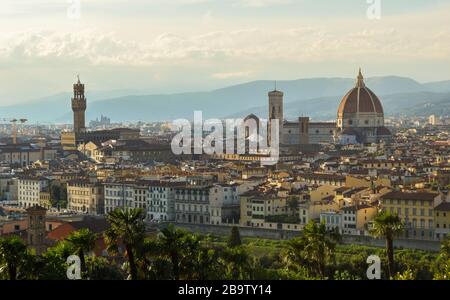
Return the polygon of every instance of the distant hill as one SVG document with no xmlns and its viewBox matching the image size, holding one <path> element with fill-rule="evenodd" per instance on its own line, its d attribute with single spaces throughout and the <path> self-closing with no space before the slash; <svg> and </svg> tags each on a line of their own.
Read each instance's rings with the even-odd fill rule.
<svg viewBox="0 0 450 300">
<path fill-rule="evenodd" d="M 431 114 L 442 115 L 450 115 L 450 93 L 415 92 L 417 93 L 402 93 L 380 96 L 386 115 L 405 115 L 428 116 Z M 323 97 L 313 99 L 296 101 L 285 104 L 285 119 L 294 120 L 300 116 L 308 116 L 316 120 L 335 120 L 337 111 L 341 98 L 337 97 Z M 241 117 L 253 113 L 259 116 L 267 116 L 267 106 L 262 106 L 249 109 L 241 113 L 234 114 L 229 117 Z"/>
<path fill-rule="evenodd" d="M 251 112 L 264 117 L 267 113 L 267 92 L 274 89 L 275 82 L 271 81 L 254 81 L 212 91 L 174 94 L 147 95 L 140 91 L 127 91 L 93 92 L 87 95 L 88 99 L 87 120 L 95 119 L 101 114 L 106 115 L 114 121 L 158 121 L 171 120 L 179 118 L 193 118 L 193 110 L 202 110 L 205 118 L 235 116 L 243 116 Z M 380 98 L 388 115 L 397 113 L 425 115 L 448 111 L 450 104 L 450 81 L 426 83 L 422 84 L 409 78 L 391 76 L 368 78 L 366 83 Z M 315 78 L 276 82 L 277 88 L 285 93 L 285 117 L 294 119 L 301 115 L 307 115 L 319 120 L 334 119 L 339 102 L 343 96 L 354 84 L 354 79 L 338 78 Z M 70 93 L 64 93 L 22 104 L 5 107 L 0 107 L 0 116 L 5 117 L 25 116 L 32 121 L 47 122 L 71 122 Z"/>
</svg>

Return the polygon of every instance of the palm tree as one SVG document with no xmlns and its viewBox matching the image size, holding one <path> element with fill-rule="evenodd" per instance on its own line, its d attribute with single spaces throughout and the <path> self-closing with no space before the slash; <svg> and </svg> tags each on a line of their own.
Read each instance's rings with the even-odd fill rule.
<svg viewBox="0 0 450 300">
<path fill-rule="evenodd" d="M 287 250 L 285 254 L 285 258 L 289 265 L 299 268 L 303 265 L 308 265 L 310 270 L 318 276 L 323 279 L 325 278 L 325 271 L 327 263 L 333 259 L 335 247 L 340 238 L 339 234 L 335 231 L 328 231 L 324 223 L 317 224 L 316 222 L 310 221 L 305 227 L 301 238 L 294 239 L 289 242 Z"/>
<path fill-rule="evenodd" d="M 80 259 L 81 267 L 82 274 L 86 272 L 86 264 L 85 255 L 94 249 L 97 238 L 97 235 L 93 233 L 88 229 L 83 229 L 73 232 L 68 236 L 66 240 L 74 247 L 74 250 Z"/>
<path fill-rule="evenodd" d="M 175 229 L 175 227 L 173 224 L 169 224 L 168 226 L 161 230 L 161 234 L 159 238 L 160 245 L 162 249 L 162 252 L 166 253 L 170 260 L 172 265 L 172 275 L 177 281 L 180 277 L 180 261 L 182 256 L 181 252 L 183 249 L 183 240 L 187 233 L 183 230 L 179 229 Z"/>
<path fill-rule="evenodd" d="M 388 267 L 389 279 L 395 274 L 394 255 L 394 249 L 393 245 L 394 237 L 402 233 L 404 228 L 402 223 L 399 217 L 395 214 L 391 214 L 387 212 L 382 212 L 378 214 L 374 220 L 373 227 L 370 233 L 375 237 L 384 237 L 386 241 L 386 249 L 388 260 Z"/>
<path fill-rule="evenodd" d="M 22 264 L 23 264 L 26 259 L 28 255 L 28 251 L 26 246 L 24 242 L 20 238 L 16 236 L 11 236 L 13 237 L 3 238 L 0 239 L 0 267 L 2 265 L 6 268 L 9 280 L 16 280 L 18 277 L 18 273 Z M 0 270 L 4 268 L 1 267 Z"/>
<path fill-rule="evenodd" d="M 138 280 L 138 272 L 136 264 L 135 252 L 139 251 L 138 249 L 143 245 L 145 233 L 145 225 L 144 221 L 145 217 L 145 210 L 138 208 L 133 209 L 117 209 L 107 214 L 107 219 L 111 226 L 105 233 L 105 241 L 107 245 L 107 250 L 112 253 L 117 253 L 119 243 L 121 243 L 125 246 L 126 254 L 129 264 L 131 280 Z"/>
</svg>

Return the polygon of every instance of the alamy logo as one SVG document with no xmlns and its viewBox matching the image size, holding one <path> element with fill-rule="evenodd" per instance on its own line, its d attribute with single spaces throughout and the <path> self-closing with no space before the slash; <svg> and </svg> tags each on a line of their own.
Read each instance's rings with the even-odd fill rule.
<svg viewBox="0 0 450 300">
<path fill-rule="evenodd" d="M 375 255 L 372 255 L 368 257 L 366 262 L 369 264 L 370 264 L 367 270 L 366 274 L 368 279 L 370 280 L 381 279 L 381 260 L 379 256 Z"/>
<path fill-rule="evenodd" d="M 71 280 L 81 280 L 81 261 L 79 256 L 75 255 L 72 255 L 67 258 L 67 264 L 70 266 L 68 266 L 66 274 L 68 279 Z"/>
<path fill-rule="evenodd" d="M 279 159 L 279 120 L 275 119 L 269 121 L 260 119 L 258 123 L 255 119 L 227 119 L 224 121 L 217 119 L 210 119 L 203 121 L 203 116 L 201 111 L 195 111 L 193 123 L 186 119 L 177 119 L 171 125 L 171 129 L 177 133 L 171 143 L 172 152 L 177 155 L 188 154 L 205 154 L 209 155 L 232 154 L 241 154 L 260 155 L 260 160 L 262 165 L 273 165 L 277 163 Z"/>
<path fill-rule="evenodd" d="M 367 15 L 368 19 L 373 20 L 380 20 L 381 18 L 381 0 L 367 0 L 367 4 L 369 4 L 369 6 L 367 10 Z"/>
<path fill-rule="evenodd" d="M 67 17 L 72 20 L 77 20 L 81 18 L 81 0 L 67 0 L 67 1 L 69 4 L 69 6 L 67 10 Z"/>
</svg>

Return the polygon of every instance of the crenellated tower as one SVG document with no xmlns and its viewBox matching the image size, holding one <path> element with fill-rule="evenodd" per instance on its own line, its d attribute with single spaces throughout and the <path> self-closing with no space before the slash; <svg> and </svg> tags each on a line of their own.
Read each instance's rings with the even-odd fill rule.
<svg viewBox="0 0 450 300">
<path fill-rule="evenodd" d="M 80 133 L 85 131 L 85 113 L 87 105 L 85 95 L 85 85 L 80 82 L 79 75 L 78 77 L 78 82 L 73 85 L 74 95 L 72 99 L 73 121 L 73 131 L 76 133 Z"/>
</svg>

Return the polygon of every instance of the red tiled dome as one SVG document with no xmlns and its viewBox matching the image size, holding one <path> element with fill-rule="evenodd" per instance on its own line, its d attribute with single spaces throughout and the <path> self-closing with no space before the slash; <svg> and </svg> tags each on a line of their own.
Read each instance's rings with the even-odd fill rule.
<svg viewBox="0 0 450 300">
<path fill-rule="evenodd" d="M 360 71 L 357 81 L 356 87 L 350 90 L 343 98 L 340 104 L 338 111 L 338 116 L 348 113 L 372 113 L 383 114 L 383 108 L 380 101 L 376 95 L 368 88 L 364 85 L 363 77 Z"/>
</svg>

